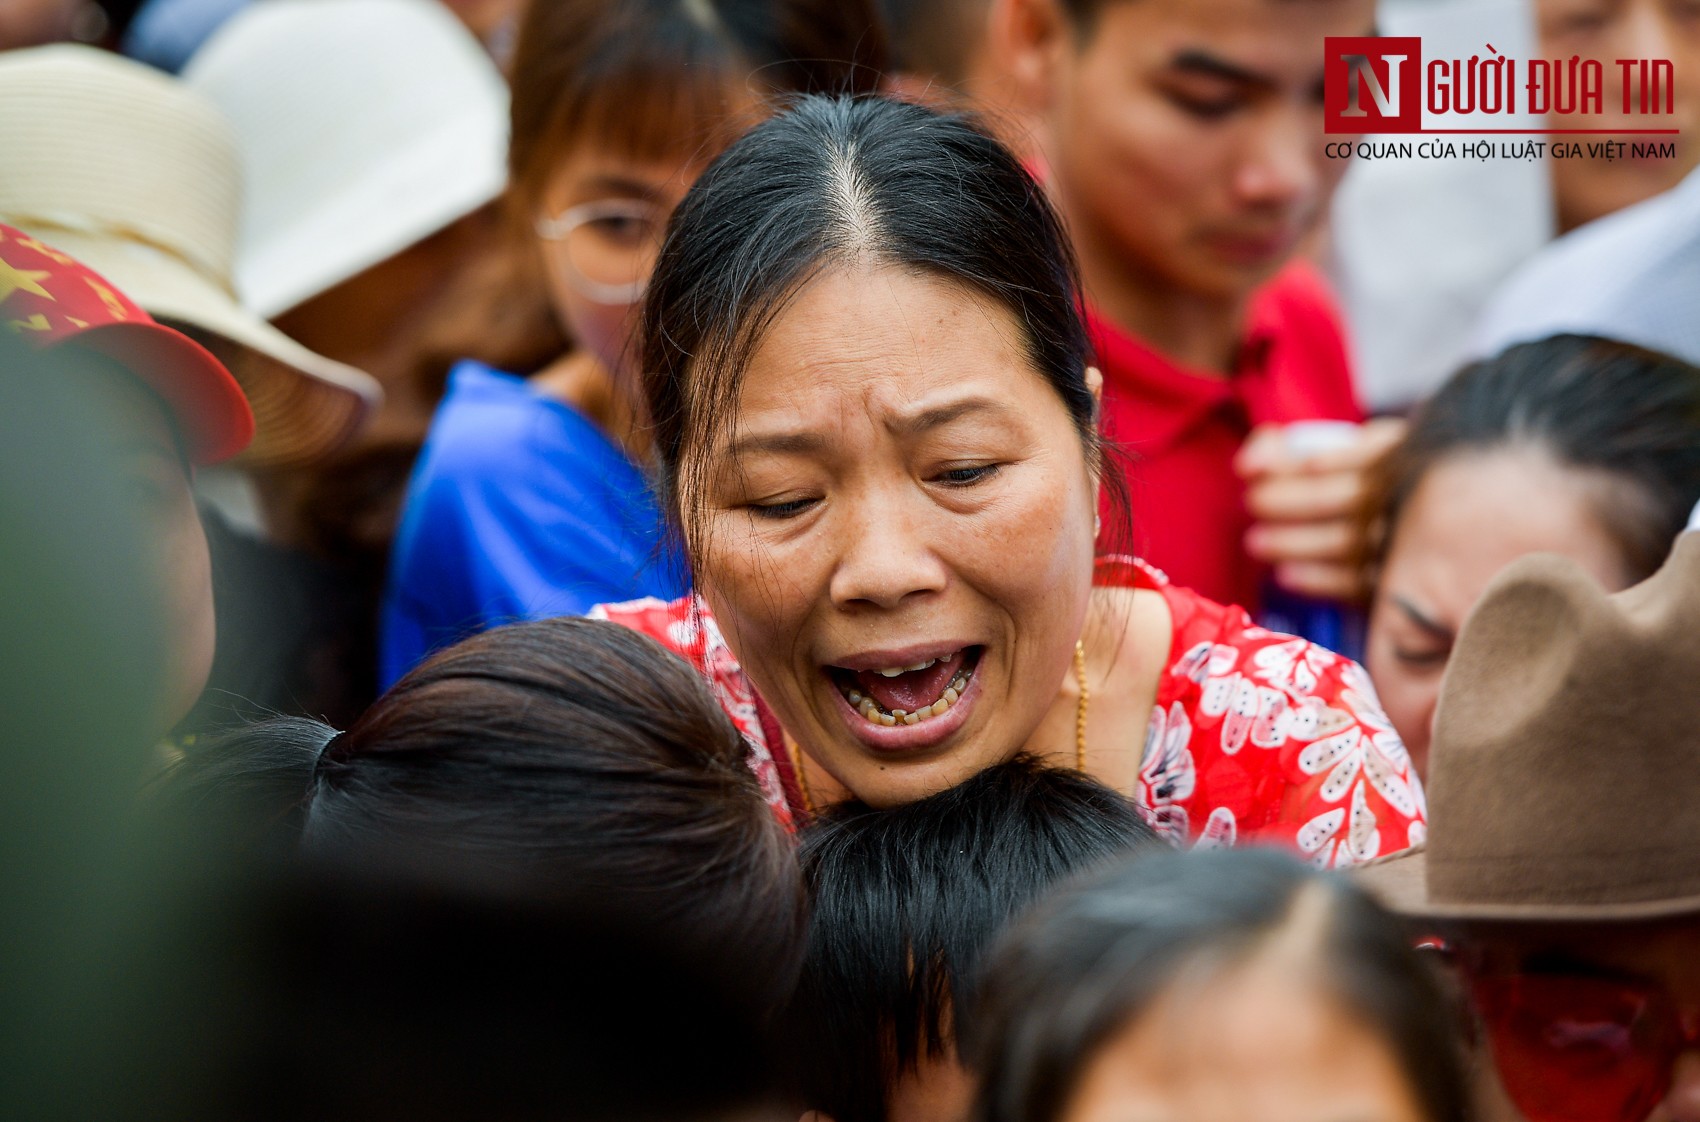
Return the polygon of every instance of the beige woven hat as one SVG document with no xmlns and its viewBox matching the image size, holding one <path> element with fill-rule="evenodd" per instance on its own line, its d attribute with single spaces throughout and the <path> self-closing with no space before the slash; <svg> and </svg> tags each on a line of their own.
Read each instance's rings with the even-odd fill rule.
<svg viewBox="0 0 1700 1122">
<path fill-rule="evenodd" d="M 1358 867 L 1353 876 L 1399 912 L 1435 918 L 1517 921 L 1619 921 L 1700 913 L 1700 533 L 1683 533 L 1661 571 L 1633 588 L 1609 596 L 1578 564 L 1553 555 L 1526 556 L 1497 576 L 1464 624 L 1441 686 L 1427 782 L 1429 837 L 1426 848 Z"/>
<path fill-rule="evenodd" d="M 238 463 L 271 466 L 311 461 L 344 445 L 382 395 L 373 378 L 307 350 L 238 304 L 231 279 L 242 184 L 234 135 L 216 109 L 157 71 L 90 47 L 60 45 L 0 53 L 0 220 L 40 237 L 104 275 L 153 316 L 192 335 L 228 365 L 249 398 L 256 420 L 256 439 Z"/>
<path fill-rule="evenodd" d="M 183 82 L 219 108 L 236 128 L 248 185 L 236 266 L 237 288 L 245 304 L 270 319 L 401 251 L 497 198 L 507 183 L 508 89 L 480 42 L 438 0 L 267 0 L 244 7 L 204 44 L 183 71 Z"/>
</svg>

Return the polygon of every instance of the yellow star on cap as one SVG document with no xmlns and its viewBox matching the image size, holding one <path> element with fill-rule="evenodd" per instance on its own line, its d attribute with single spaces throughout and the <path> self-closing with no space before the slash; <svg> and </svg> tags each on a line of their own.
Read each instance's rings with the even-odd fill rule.
<svg viewBox="0 0 1700 1122">
<path fill-rule="evenodd" d="M 51 275 L 50 271 L 32 271 L 16 269 L 0 257 L 0 304 L 4 304 L 15 293 L 20 291 L 51 300 L 56 299 L 37 282 Z"/>
</svg>

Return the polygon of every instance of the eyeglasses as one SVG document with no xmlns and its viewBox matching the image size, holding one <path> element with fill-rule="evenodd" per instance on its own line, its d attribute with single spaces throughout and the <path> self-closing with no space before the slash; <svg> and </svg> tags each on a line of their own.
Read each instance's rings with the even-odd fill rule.
<svg viewBox="0 0 1700 1122">
<path fill-rule="evenodd" d="M 1700 1042 L 1700 1015 L 1681 1008 L 1666 989 L 1645 982 L 1563 974 L 1524 974 L 1471 979 L 1471 989 L 1503 1086 L 1528 1122 L 1642 1122 L 1669 1091 L 1675 1059 L 1684 1049 Z"/>
<path fill-rule="evenodd" d="M 610 305 L 630 305 L 640 300 L 656 262 L 669 218 L 666 211 L 650 202 L 634 199 L 613 198 L 591 202 L 569 208 L 558 215 L 538 221 L 534 229 L 540 237 L 562 244 L 565 280 L 589 300 Z"/>
</svg>

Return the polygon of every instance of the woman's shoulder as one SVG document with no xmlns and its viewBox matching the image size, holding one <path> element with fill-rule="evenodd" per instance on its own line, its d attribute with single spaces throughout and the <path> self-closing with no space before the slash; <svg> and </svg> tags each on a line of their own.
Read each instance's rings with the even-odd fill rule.
<svg viewBox="0 0 1700 1122">
<path fill-rule="evenodd" d="M 588 614 L 589 618 L 608 621 L 645 634 L 690 663 L 705 681 L 714 696 L 750 747 L 749 765 L 759 779 L 776 816 L 787 826 L 794 825 L 792 799 L 786 791 L 786 768 L 780 764 L 783 752 L 777 727 L 764 720 L 758 696 L 726 643 L 708 606 L 694 593 L 670 601 L 649 597 L 624 602 L 597 605 Z"/>
<path fill-rule="evenodd" d="M 598 604 L 587 613 L 589 618 L 613 622 L 654 639 L 669 650 L 697 664 L 694 655 L 702 649 L 700 626 L 693 623 L 695 599 L 691 594 L 670 600 L 654 597 L 645 597 L 622 602 Z"/>
<path fill-rule="evenodd" d="M 1426 811 L 1422 790 L 1403 744 L 1385 716 L 1367 673 L 1356 662 L 1304 639 L 1259 627 L 1241 607 L 1219 604 L 1155 576 L 1141 581 L 1165 598 L 1174 630 L 1146 742 L 1140 794 L 1160 827 L 1181 838 L 1273 842 L 1292 847 L 1321 866 L 1344 866 L 1403 849 L 1424 839 Z"/>
<path fill-rule="evenodd" d="M 536 471 L 550 476 L 582 458 L 599 465 L 606 459 L 625 459 L 604 433 L 573 406 L 535 390 L 526 378 L 465 359 L 452 369 L 446 393 L 433 416 L 421 454 L 421 470 L 437 477 L 471 481 L 498 476 L 509 482 L 536 478 Z"/>
<path fill-rule="evenodd" d="M 692 592 L 674 600 L 647 597 L 623 602 L 598 604 L 587 613 L 590 618 L 612 622 L 647 635 L 691 664 L 703 677 L 741 731 L 753 739 L 765 741 L 754 690 L 724 638 L 710 608 Z"/>
</svg>

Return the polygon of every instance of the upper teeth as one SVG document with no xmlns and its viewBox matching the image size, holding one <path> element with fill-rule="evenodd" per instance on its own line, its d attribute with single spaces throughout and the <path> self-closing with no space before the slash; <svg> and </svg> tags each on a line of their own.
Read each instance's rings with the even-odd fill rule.
<svg viewBox="0 0 1700 1122">
<path fill-rule="evenodd" d="M 929 668 L 943 660 L 934 658 L 910 666 L 889 668 L 880 668 L 873 671 L 887 678 L 899 676 L 904 673 L 919 671 Z M 944 656 L 947 659 L 955 655 Z"/>
</svg>

